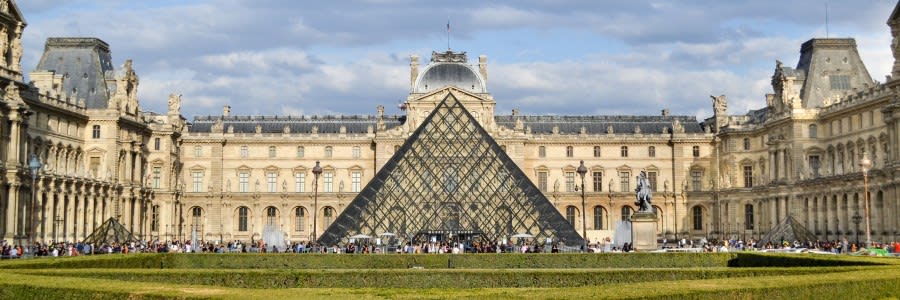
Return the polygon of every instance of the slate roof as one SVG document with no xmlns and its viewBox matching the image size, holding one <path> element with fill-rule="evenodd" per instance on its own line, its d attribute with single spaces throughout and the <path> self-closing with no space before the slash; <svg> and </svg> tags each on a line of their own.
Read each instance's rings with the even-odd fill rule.
<svg viewBox="0 0 900 300">
<path fill-rule="evenodd" d="M 532 133 L 539 134 L 551 134 L 554 126 L 558 126 L 560 134 L 576 134 L 581 132 L 581 128 L 585 127 L 588 134 L 606 134 L 608 126 L 612 125 L 614 133 L 633 133 L 636 126 L 641 127 L 641 132 L 647 134 L 663 132 L 663 128 L 671 128 L 673 120 L 678 119 L 682 125 L 686 133 L 703 133 L 703 126 L 695 117 L 685 116 L 515 116 L 508 115 L 504 116 L 495 116 L 495 123 L 510 128 L 515 128 L 516 119 L 520 119 L 525 127 L 531 127 Z M 233 126 L 234 133 L 255 133 L 257 124 L 261 126 L 262 133 L 282 133 L 284 126 L 289 126 L 292 133 L 306 133 L 311 132 L 313 126 L 318 126 L 318 133 L 339 133 L 341 126 L 345 126 L 348 133 L 366 133 L 370 125 L 375 129 L 377 120 L 375 116 L 231 116 L 223 118 L 223 130 L 227 131 L 228 126 Z M 222 116 L 201 116 L 195 117 L 189 128 L 189 132 L 209 132 L 212 127 Z M 400 116 L 384 116 L 386 128 L 391 128 L 401 125 Z"/>
<path fill-rule="evenodd" d="M 108 107 L 109 95 L 116 88 L 107 86 L 106 80 L 116 79 L 108 43 L 96 38 L 48 38 L 46 43 L 44 52 L 35 70 L 40 71 L 54 71 L 57 75 L 64 75 L 63 91 L 80 99 L 84 99 L 86 107 L 90 109 L 104 109 Z"/>
</svg>

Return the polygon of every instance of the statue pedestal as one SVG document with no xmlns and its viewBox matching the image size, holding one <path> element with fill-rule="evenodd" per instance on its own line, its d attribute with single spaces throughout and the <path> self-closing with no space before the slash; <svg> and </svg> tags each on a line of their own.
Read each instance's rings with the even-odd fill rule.
<svg viewBox="0 0 900 300">
<path fill-rule="evenodd" d="M 635 251 L 650 251 L 657 250 L 657 237 L 656 230 L 658 217 L 652 212 L 636 212 L 629 218 L 632 225 L 632 246 Z"/>
</svg>

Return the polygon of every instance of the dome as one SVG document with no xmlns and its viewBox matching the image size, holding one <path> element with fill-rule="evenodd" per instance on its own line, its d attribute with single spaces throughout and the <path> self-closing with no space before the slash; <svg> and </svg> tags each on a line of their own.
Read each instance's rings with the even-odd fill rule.
<svg viewBox="0 0 900 300">
<path fill-rule="evenodd" d="M 431 64 L 422 71 L 417 80 L 414 93 L 425 93 L 440 89 L 449 86 L 453 86 L 463 90 L 475 93 L 485 93 L 486 91 L 484 82 L 480 75 L 468 65 L 457 63 L 447 63 L 442 62 Z"/>
</svg>

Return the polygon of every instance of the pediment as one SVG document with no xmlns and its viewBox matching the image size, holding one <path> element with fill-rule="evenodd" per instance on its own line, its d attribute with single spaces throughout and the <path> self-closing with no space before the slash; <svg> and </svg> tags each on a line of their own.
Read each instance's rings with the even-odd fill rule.
<svg viewBox="0 0 900 300">
<path fill-rule="evenodd" d="M 447 95 L 451 93 L 457 98 L 457 100 L 463 103 L 474 102 L 483 102 L 494 103 L 494 100 L 489 97 L 482 95 L 465 91 L 453 86 L 449 86 L 427 93 L 419 95 L 411 95 L 407 102 L 423 102 L 436 104 L 444 100 Z"/>
</svg>

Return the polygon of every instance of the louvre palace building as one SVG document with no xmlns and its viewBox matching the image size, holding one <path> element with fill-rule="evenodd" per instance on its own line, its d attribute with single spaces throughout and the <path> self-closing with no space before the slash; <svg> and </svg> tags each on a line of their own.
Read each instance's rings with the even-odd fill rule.
<svg viewBox="0 0 900 300">
<path fill-rule="evenodd" d="M 255 240 L 274 235 L 286 241 L 346 242 L 351 235 L 389 236 L 400 241 L 460 237 L 504 241 L 518 233 L 576 244 L 586 238 L 593 243 L 612 236 L 635 209 L 636 176 L 643 171 L 652 186 L 658 238 L 758 238 L 791 217 L 821 239 L 853 239 L 866 225 L 853 222 L 869 203 L 872 241 L 896 240 L 900 235 L 900 79 L 900 16 L 896 8 L 888 20 L 895 60 L 892 74 L 881 83 L 871 78 L 852 38 L 814 38 L 802 44 L 796 66 L 775 61 L 771 82 L 773 93 L 760 96 L 759 110 L 729 112 L 726 95 L 710 97 L 714 114 L 706 119 L 672 115 L 662 106 L 657 115 L 532 115 L 494 110 L 504 96 L 490 94 L 488 57 L 471 58 L 464 52 L 433 52 L 428 60 L 410 56 L 409 92 L 402 115 L 385 115 L 383 106 L 373 102 L 371 116 L 247 116 L 225 106 L 219 115 L 182 117 L 181 106 L 192 102 L 172 91 L 166 112 L 144 112 L 137 96 L 140 79 L 130 60 L 114 61 L 110 45 L 97 38 L 48 38 L 40 60 L 25 80 L 21 38 L 27 23 L 13 0 L 0 0 L 0 137 L 3 174 L 0 195 L 0 235 L 9 242 L 83 240 L 108 219 L 115 219 L 143 240 L 203 239 L 212 241 Z M 872 163 L 864 172 L 859 162 L 865 157 Z M 40 162 L 40 169 L 30 170 L 33 161 Z"/>
</svg>

